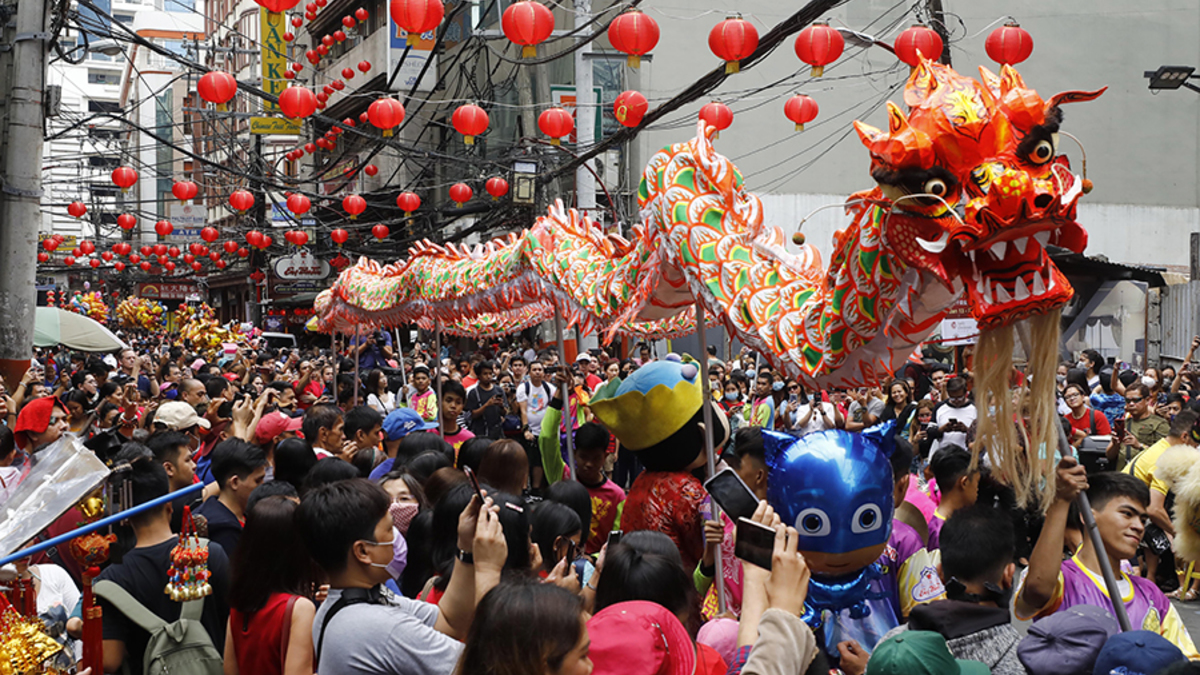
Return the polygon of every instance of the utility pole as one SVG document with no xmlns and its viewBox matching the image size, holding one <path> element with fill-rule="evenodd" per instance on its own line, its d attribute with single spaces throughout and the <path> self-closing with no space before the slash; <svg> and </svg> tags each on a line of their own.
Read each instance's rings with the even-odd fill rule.
<svg viewBox="0 0 1200 675">
<path fill-rule="evenodd" d="M 939 60 L 943 65 L 952 66 L 950 50 L 949 34 L 945 22 L 945 15 L 942 0 L 927 0 L 927 9 L 930 15 L 933 30 L 940 36 L 943 42 L 943 50 Z"/>
<path fill-rule="evenodd" d="M 17 5 L 15 34 L 12 45 L 11 89 L 7 94 L 7 126 L 4 130 L 6 146 L 3 167 L 3 224 L 0 228 L 0 258 L 5 262 L 0 268 L 0 371 L 11 383 L 19 380 L 31 359 L 36 299 L 35 289 L 37 237 L 41 218 L 43 131 L 43 91 L 45 79 L 47 41 L 46 20 L 51 14 L 41 0 L 21 0 Z"/>
<path fill-rule="evenodd" d="M 576 119 L 577 151 L 592 146 L 595 142 L 595 109 L 592 62 L 588 57 L 592 52 L 592 45 L 586 32 L 580 32 L 577 36 L 577 41 L 586 43 L 574 53 L 576 100 L 575 108 Z M 596 188 L 595 180 L 588 166 L 582 165 L 576 168 L 576 203 L 579 210 L 586 214 L 594 213 L 596 208 L 595 192 Z M 591 19 L 591 0 L 575 0 L 575 25 L 577 30 Z"/>
</svg>

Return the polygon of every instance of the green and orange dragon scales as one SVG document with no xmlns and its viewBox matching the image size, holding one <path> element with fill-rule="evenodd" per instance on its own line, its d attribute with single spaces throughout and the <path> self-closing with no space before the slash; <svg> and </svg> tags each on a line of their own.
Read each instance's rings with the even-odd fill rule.
<svg viewBox="0 0 1200 675">
<path fill-rule="evenodd" d="M 701 122 L 697 138 L 664 149 L 651 158 L 638 191 L 642 219 L 629 240 L 603 233 L 600 228 L 558 202 L 529 229 L 472 248 L 421 242 L 406 260 L 384 266 L 364 258 L 345 271 L 317 304 L 321 327 L 346 329 L 356 323 L 440 325 L 447 332 L 478 336 L 516 330 L 553 317 L 557 308 L 569 322 L 611 336 L 669 337 L 694 330 L 695 303 L 783 371 L 810 387 L 875 385 L 903 364 L 964 292 L 982 328 L 993 329 L 1059 309 L 1073 294 L 1068 282 L 1049 260 L 1044 246 L 1052 244 L 1082 252 L 1087 236 L 1075 221 L 1076 204 L 1086 184 L 1056 152 L 1062 102 L 1094 99 L 1100 92 L 1068 92 L 1044 101 L 1007 65 L 997 76 L 982 69 L 979 82 L 926 59 L 911 74 L 904 93 L 908 114 L 889 102 L 887 130 L 854 124 L 871 157 L 876 188 L 853 195 L 846 205 L 852 224 L 836 234 L 828 269 L 814 246 L 801 244 L 799 254 L 786 252 L 782 230 L 764 225 L 761 200 L 747 189 L 737 168 L 711 146 L 714 129 Z"/>
</svg>

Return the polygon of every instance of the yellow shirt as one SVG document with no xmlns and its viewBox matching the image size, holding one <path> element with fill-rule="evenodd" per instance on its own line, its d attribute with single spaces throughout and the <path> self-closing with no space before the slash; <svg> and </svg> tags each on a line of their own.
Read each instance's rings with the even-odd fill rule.
<svg viewBox="0 0 1200 675">
<path fill-rule="evenodd" d="M 1162 438 L 1138 454 L 1123 468 L 1123 472 L 1134 476 L 1143 482 L 1149 487 L 1165 495 L 1169 492 L 1169 487 L 1160 479 L 1155 476 L 1157 462 L 1161 456 L 1171 445 L 1166 438 Z"/>
</svg>

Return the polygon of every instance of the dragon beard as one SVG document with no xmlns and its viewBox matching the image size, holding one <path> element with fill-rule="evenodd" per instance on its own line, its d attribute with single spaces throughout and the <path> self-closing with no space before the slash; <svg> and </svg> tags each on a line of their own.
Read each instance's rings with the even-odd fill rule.
<svg viewBox="0 0 1200 675">
<path fill-rule="evenodd" d="M 1060 433 L 1054 377 L 1048 375 L 1056 372 L 1061 308 L 1029 317 L 1032 353 L 1029 357 L 1029 370 L 1033 374 L 1028 390 L 1020 387 L 1016 402 L 1013 396 L 1013 324 L 985 329 L 981 333 L 975 355 L 975 384 L 976 404 L 979 411 L 976 436 L 972 448 L 972 467 L 977 466 L 981 453 L 986 452 L 997 478 L 1012 487 L 1018 504 L 1039 503 L 1043 509 L 1053 503 L 1055 489 L 1054 470 L 1054 451 L 1058 446 Z"/>
</svg>

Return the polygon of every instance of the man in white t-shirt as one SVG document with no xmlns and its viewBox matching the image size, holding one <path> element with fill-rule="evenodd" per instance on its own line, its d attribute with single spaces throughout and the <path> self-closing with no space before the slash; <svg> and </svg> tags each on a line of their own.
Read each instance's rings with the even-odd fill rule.
<svg viewBox="0 0 1200 675">
<path fill-rule="evenodd" d="M 836 418 L 837 414 L 836 407 L 831 403 L 821 403 L 818 394 L 810 398 L 808 402 L 797 406 L 792 413 L 790 419 L 790 429 L 799 437 L 803 437 L 811 433 L 837 428 Z"/>
<path fill-rule="evenodd" d="M 545 367 L 540 361 L 532 361 L 529 368 L 529 381 L 517 384 L 516 393 L 516 400 L 520 407 L 526 440 L 532 440 L 538 436 L 542 426 L 541 422 L 548 408 L 554 392 L 554 387 L 545 381 Z"/>
<path fill-rule="evenodd" d="M 947 400 L 938 405 L 934 412 L 934 422 L 938 428 L 930 435 L 935 438 L 929 457 L 930 463 L 941 448 L 950 445 L 969 448 L 968 433 L 970 428 L 977 418 L 977 407 L 970 401 L 965 380 L 956 377 L 947 381 L 945 388 Z"/>
</svg>

